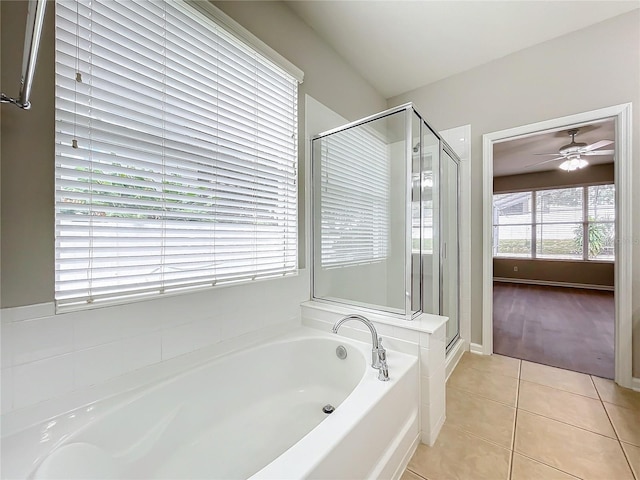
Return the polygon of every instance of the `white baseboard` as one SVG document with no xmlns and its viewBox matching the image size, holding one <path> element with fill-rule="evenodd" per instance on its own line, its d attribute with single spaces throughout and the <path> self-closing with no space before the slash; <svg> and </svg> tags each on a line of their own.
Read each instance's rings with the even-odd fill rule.
<svg viewBox="0 0 640 480">
<path fill-rule="evenodd" d="M 451 350 L 447 353 L 445 361 L 445 383 L 461 359 L 463 354 L 466 349 L 466 342 L 464 339 L 460 338 L 455 344 Z"/>
<path fill-rule="evenodd" d="M 476 354 L 484 354 L 483 345 L 475 343 L 470 343 L 470 352 Z"/>
<path fill-rule="evenodd" d="M 425 438 L 425 435 L 423 431 L 423 435 L 422 442 L 423 443 L 431 447 L 434 445 L 441 430 L 446 420 L 446 415 L 443 415 L 438 422 L 434 425 L 432 430 L 428 438 Z"/>
<path fill-rule="evenodd" d="M 632 388 L 635 392 L 636 391 L 640 392 L 640 378 L 638 377 L 633 377 L 632 380 Z"/>
<path fill-rule="evenodd" d="M 494 282 L 525 284 L 548 286 L 564 287 L 586 289 L 609 291 L 614 291 L 614 287 L 610 286 L 586 284 L 562 282 L 522 279 L 502 277 L 493 277 Z"/>
</svg>

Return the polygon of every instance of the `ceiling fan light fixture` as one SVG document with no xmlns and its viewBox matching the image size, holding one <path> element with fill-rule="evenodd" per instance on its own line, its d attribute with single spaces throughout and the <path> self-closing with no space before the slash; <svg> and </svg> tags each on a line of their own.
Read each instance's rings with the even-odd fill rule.
<svg viewBox="0 0 640 480">
<path fill-rule="evenodd" d="M 557 153 L 535 153 L 532 155 L 543 155 L 556 157 L 549 160 L 538 162 L 528 165 L 524 168 L 531 168 L 551 162 L 563 161 L 559 168 L 566 171 L 574 171 L 585 167 L 590 164 L 581 157 L 586 156 L 613 156 L 616 150 L 600 150 L 600 148 L 615 143 L 610 140 L 600 140 L 591 144 L 587 144 L 583 142 L 576 142 L 575 137 L 578 133 L 578 129 L 571 129 L 566 132 L 571 136 L 571 143 L 563 146 L 559 149 Z"/>
<path fill-rule="evenodd" d="M 588 161 L 578 156 L 569 158 L 559 165 L 559 168 L 569 172 L 584 168 L 589 164 Z"/>
</svg>

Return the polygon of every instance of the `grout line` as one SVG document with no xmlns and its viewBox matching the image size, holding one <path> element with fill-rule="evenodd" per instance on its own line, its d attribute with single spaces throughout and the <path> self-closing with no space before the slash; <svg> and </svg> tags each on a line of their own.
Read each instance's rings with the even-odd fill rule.
<svg viewBox="0 0 640 480">
<path fill-rule="evenodd" d="M 632 466 L 631 461 L 626 451 L 622 445 L 623 442 L 620 441 L 620 446 L 623 452 L 623 454 L 631 471 L 632 475 L 636 480 L 640 480 L 640 473 L 639 471 L 637 475 Z M 629 444 L 627 445 L 631 445 L 633 444 Z"/>
<path fill-rule="evenodd" d="M 508 474 L 507 476 L 508 480 L 512 480 L 513 468 L 514 451 L 512 449 L 510 452 L 510 459 L 508 469 Z"/>
<path fill-rule="evenodd" d="M 534 462 L 539 463 L 554 470 L 561 472 L 569 476 L 573 477 L 577 479 L 581 478 L 571 473 L 561 469 L 557 467 L 546 463 L 539 459 L 531 457 L 531 456 L 520 452 L 516 452 L 521 456 L 524 457 Z"/>
<path fill-rule="evenodd" d="M 511 408 L 515 408 L 515 405 L 509 404 L 502 401 L 491 398 L 468 389 L 456 386 L 449 385 L 447 384 L 446 388 L 452 388 L 475 396 L 484 399 L 497 403 L 503 406 L 506 406 Z M 514 378 L 513 376 L 508 378 Z"/>
<path fill-rule="evenodd" d="M 615 403 L 610 402 L 612 401 L 602 400 L 602 402 L 605 406 L 607 404 L 613 407 L 627 411 L 636 412 L 640 412 L 640 409 L 633 407 L 622 405 Z"/>
<path fill-rule="evenodd" d="M 619 446 L 621 450 L 633 477 L 637 479 L 636 473 L 635 473 L 629 457 L 622 444 L 623 443 L 618 432 L 618 430 L 615 424 L 612 420 L 607 409 L 603 406 L 605 402 L 601 399 L 602 406 L 613 429 L 617 439 Z M 592 381 L 593 383 L 593 378 Z M 599 391 L 598 394 L 599 396 Z"/>
<path fill-rule="evenodd" d="M 623 452 L 624 457 L 633 476 L 636 480 L 640 480 L 640 476 L 634 471 L 629 457 L 623 446 L 623 442 L 620 440 L 618 432 L 607 410 L 604 405 L 606 403 L 602 398 L 591 375 L 589 377 L 597 396 L 597 398 L 587 396 L 542 384 L 537 384 L 542 386 L 597 401 L 604 410 L 612 428 L 615 436 L 611 437 L 570 423 L 523 409 L 519 405 L 519 395 L 522 381 L 529 381 L 521 379 L 522 371 L 522 360 L 518 368 L 518 375 L 516 389 L 515 410 L 513 424 L 510 454 L 507 479 L 511 480 L 513 475 L 513 466 L 515 455 L 517 453 L 535 462 L 546 466 L 558 472 L 564 473 L 572 477 L 578 478 L 573 474 L 525 454 L 515 451 L 516 433 L 519 411 L 520 410 L 528 414 L 535 415 L 591 433 L 610 439 L 618 443 Z M 476 397 L 514 408 L 514 406 L 489 398 L 472 391 L 467 390 L 463 387 L 451 386 L 447 383 L 447 387 L 464 392 Z M 508 449 L 507 448 L 476 434 L 469 432 L 462 428 L 451 425 L 451 427 L 473 437 L 480 439 L 504 449 Z M 501 375 L 501 374 L 482 371 L 491 375 Z M 412 471 L 422 479 L 427 478 Z M 530 382 L 536 385 L 537 382 Z"/>
<path fill-rule="evenodd" d="M 519 374 L 518 372 L 518 376 L 508 375 L 501 373 L 491 371 L 480 368 L 478 368 L 472 365 L 469 365 L 465 367 L 473 370 L 484 373 L 486 375 L 498 375 L 502 377 L 513 378 L 519 379 Z"/>
<path fill-rule="evenodd" d="M 497 400 L 467 389 L 456 386 L 452 386 L 447 383 L 445 388 L 450 388 L 473 396 L 479 398 L 504 406 L 511 408 L 516 408 L 515 405 L 512 405 L 499 400 Z"/>
<path fill-rule="evenodd" d="M 597 387 L 593 379 L 593 375 L 589 375 L 589 378 L 595 390 L 599 400 L 602 402 L 603 402 L 603 400 Z M 604 409 L 604 404 L 603 407 Z"/>
<path fill-rule="evenodd" d="M 523 409 L 521 410 L 530 414 L 539 416 L 553 421 L 580 429 L 590 433 L 596 434 L 614 441 L 621 442 L 618 438 L 613 438 L 563 421 Z M 528 381 L 520 378 L 518 385 L 518 397 L 516 400 L 516 417 L 514 423 L 514 430 L 512 448 L 512 460 L 510 466 L 511 473 L 513 469 L 513 457 L 515 453 L 515 425 L 517 421 L 518 414 L 521 409 L 519 406 L 519 399 L 520 381 Z M 600 402 L 601 406 L 605 411 L 614 432 L 617 437 L 617 433 L 610 419 L 601 399 L 591 376 L 588 376 L 595 389 L 598 399 L 593 398 L 556 388 L 556 390 L 562 391 L 566 393 L 571 393 Z M 532 458 L 526 454 L 518 453 L 533 461 L 537 462 L 561 472 L 562 472 L 575 477 L 575 475 L 548 464 L 538 459 Z M 550 388 L 554 388 L 547 385 L 537 384 Z M 633 470 L 629 466 L 633 475 Z M 624 451 L 621 444 L 620 448 Z M 531 383 L 538 384 L 535 382 L 529 382 Z M 628 458 L 626 463 L 629 463 Z"/>
<path fill-rule="evenodd" d="M 515 442 L 516 426 L 518 412 L 519 406 L 519 397 L 520 387 L 522 380 L 520 376 L 522 365 L 522 361 L 520 361 L 518 371 L 518 379 L 516 391 L 515 409 L 516 409 L 514 417 L 512 437 L 511 450 L 514 450 L 515 446 Z"/>
<path fill-rule="evenodd" d="M 424 476 L 408 467 L 405 469 L 408 470 L 420 478 L 426 480 L 428 480 L 427 477 Z"/>
<path fill-rule="evenodd" d="M 621 442 L 620 436 L 618 432 L 618 430 L 611 417 L 607 409 L 604 404 L 606 404 L 605 403 L 600 396 L 600 393 L 597 391 L 597 387 L 596 386 L 596 390 L 598 393 L 598 397 L 599 395 L 601 405 L 613 430 L 615 435 L 618 442 Z M 592 384 L 593 382 L 595 388 L 595 383 L 591 377 Z M 619 446 L 622 448 L 622 445 Z M 629 463 L 628 458 L 627 461 Z"/>
<path fill-rule="evenodd" d="M 521 359 L 519 373 L 518 391 L 518 395 L 516 407 L 516 413 L 514 421 L 514 427 L 512 449 L 512 461 L 510 467 L 512 473 L 513 467 L 513 457 L 515 454 L 515 444 L 516 430 L 518 411 L 520 410 L 519 403 L 519 398 L 520 382 L 528 380 L 523 380 L 521 376 L 522 370 L 522 361 Z M 575 476 L 553 466 L 547 464 L 538 460 L 531 458 L 526 455 L 519 453 L 521 455 L 525 457 L 561 472 L 565 473 L 569 475 Z M 529 383 L 535 383 L 534 381 Z M 528 410 L 522 410 L 526 412 Z M 552 386 L 548 388 L 553 388 Z M 556 389 L 562 391 L 564 390 Z"/>
<path fill-rule="evenodd" d="M 572 391 L 557 387 L 548 385 L 549 384 L 544 384 L 527 379 L 522 379 L 522 378 L 519 380 L 523 381 L 548 388 L 549 388 L 563 392 L 572 394 L 598 401 L 598 400 L 602 401 L 599 396 L 596 388 L 596 393 L 599 397 L 596 398 L 592 396 L 586 395 Z"/>
<path fill-rule="evenodd" d="M 518 366 L 518 380 L 516 390 L 515 410 L 512 431 L 511 448 L 508 475 L 509 480 L 513 479 L 512 478 L 513 470 L 513 463 L 515 447 L 516 428 L 518 412 L 519 396 L 521 378 L 520 378 L 522 362 L 520 359 Z"/>
<path fill-rule="evenodd" d="M 630 407 L 626 405 L 621 405 L 620 403 L 616 403 L 613 401 L 606 399 L 602 398 L 601 394 L 593 380 L 594 375 L 590 375 L 591 380 L 598 395 L 599 400 L 603 403 L 607 403 L 616 407 L 622 408 L 630 410 L 636 410 L 632 407 Z M 614 382 L 616 381 L 612 381 L 615 389 L 619 386 Z M 597 377 L 600 378 L 602 377 Z M 608 380 L 610 379 L 605 379 Z"/>
<path fill-rule="evenodd" d="M 576 428 L 589 433 L 595 434 L 613 441 L 620 441 L 616 433 L 616 437 L 612 437 L 589 429 L 588 428 L 576 425 L 563 420 L 560 420 L 556 418 L 549 417 L 545 415 L 535 412 L 530 411 L 525 409 L 521 409 L 522 411 L 527 413 L 531 415 L 537 416 L 565 425 Z M 615 434 L 615 427 L 613 427 Z"/>
<path fill-rule="evenodd" d="M 635 409 L 626 405 L 623 405 L 619 403 L 615 403 L 614 401 L 606 399 L 603 399 L 594 381 L 593 380 L 594 375 L 590 375 L 591 379 L 593 385 L 596 390 L 599 399 L 603 404 L 607 403 L 615 407 L 622 408 L 629 410 L 635 411 Z M 613 380 L 614 386 L 616 389 L 618 386 Z"/>
<path fill-rule="evenodd" d="M 449 425 L 449 428 L 451 428 L 465 434 L 485 442 L 490 444 L 503 450 L 510 451 L 509 447 L 500 444 L 495 441 L 482 436 L 476 433 L 467 430 L 459 426 L 455 425 Z"/>
</svg>

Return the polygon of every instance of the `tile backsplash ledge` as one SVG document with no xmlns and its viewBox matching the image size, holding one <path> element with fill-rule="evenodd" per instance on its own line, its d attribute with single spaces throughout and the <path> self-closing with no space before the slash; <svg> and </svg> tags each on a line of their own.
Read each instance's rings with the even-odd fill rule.
<svg viewBox="0 0 640 480">
<path fill-rule="evenodd" d="M 107 381 L 124 374 L 192 352 L 213 344 L 285 322 L 300 320 L 300 303 L 308 299 L 308 277 L 301 272 L 299 276 L 282 278 L 271 281 L 176 295 L 120 305 L 55 314 L 54 303 L 2 309 L 0 336 L 1 346 L 2 414 L 20 409 Z"/>
</svg>

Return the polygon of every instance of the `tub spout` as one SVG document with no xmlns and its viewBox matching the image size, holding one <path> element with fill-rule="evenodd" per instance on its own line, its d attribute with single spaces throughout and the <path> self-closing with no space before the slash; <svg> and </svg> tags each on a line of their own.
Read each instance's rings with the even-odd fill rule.
<svg viewBox="0 0 640 480">
<path fill-rule="evenodd" d="M 372 338 L 372 361 L 371 366 L 379 371 L 378 379 L 382 381 L 386 381 L 389 380 L 387 363 L 386 360 L 386 351 L 382 345 L 381 341 L 381 337 L 378 337 L 376 329 L 372 322 L 362 315 L 352 314 L 342 318 L 335 323 L 332 329 L 332 333 L 337 333 L 341 325 L 347 321 L 352 320 L 356 320 L 365 324 L 370 330 Z"/>
</svg>

